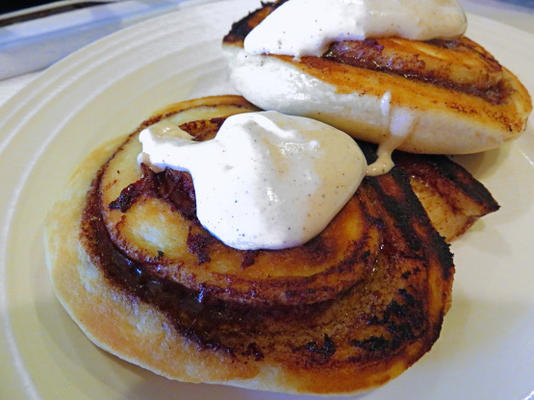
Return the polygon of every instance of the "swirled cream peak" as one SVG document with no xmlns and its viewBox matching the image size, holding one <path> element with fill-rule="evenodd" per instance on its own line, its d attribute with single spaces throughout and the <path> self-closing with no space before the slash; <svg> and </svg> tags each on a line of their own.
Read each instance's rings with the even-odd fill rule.
<svg viewBox="0 0 534 400">
<path fill-rule="evenodd" d="M 247 35 L 244 42 L 245 51 L 254 54 L 274 54 L 291 55 L 298 57 L 307 55 L 314 56 L 321 56 L 333 41 L 350 40 L 362 40 L 367 38 L 388 37 L 400 37 L 413 40 L 447 39 L 461 36 L 466 31 L 467 23 L 464 11 L 456 0 L 298 0 L 289 0 L 277 8 Z"/>
<path fill-rule="evenodd" d="M 226 119 L 215 138 L 204 142 L 196 142 L 183 131 L 169 122 L 162 121 L 143 130 L 140 135 L 143 151 L 138 158 L 157 169 L 168 168 L 188 171 L 192 177 L 196 195 L 197 217 L 203 226 L 227 245 L 241 250 L 290 248 L 305 243 L 323 230 L 355 192 L 365 174 L 366 162 L 361 151 L 353 139 L 343 132 L 323 123 L 308 118 L 289 116 L 272 111 L 233 115 Z"/>
</svg>

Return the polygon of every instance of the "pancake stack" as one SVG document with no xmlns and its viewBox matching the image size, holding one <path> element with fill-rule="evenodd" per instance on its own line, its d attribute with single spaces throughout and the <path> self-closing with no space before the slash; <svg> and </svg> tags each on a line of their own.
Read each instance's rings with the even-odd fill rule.
<svg viewBox="0 0 534 400">
<path fill-rule="evenodd" d="M 201 141 L 212 138 L 228 115 L 258 110 L 240 96 L 219 96 L 178 103 L 156 114 L 127 137 L 102 146 L 85 159 L 71 179 L 67 192 L 51 211 L 47 224 L 47 250 L 50 275 L 59 300 L 88 337 L 102 348 L 122 358 L 167 377 L 190 382 L 216 382 L 252 388 L 293 393 L 354 393 L 380 385 L 402 372 L 429 350 L 439 335 L 444 316 L 450 304 L 454 267 L 449 247 L 428 217 L 435 214 L 441 234 L 456 237 L 480 216 L 499 208 L 487 190 L 464 170 L 443 156 L 421 156 L 399 152 L 396 166 L 389 174 L 366 178 L 354 196 L 321 234 L 302 246 L 278 251 L 241 251 L 226 246 L 204 229 L 196 218 L 194 186 L 188 173 L 168 170 L 156 173 L 136 160 L 141 148 L 137 138 L 140 130 L 165 118 Z M 370 163 L 375 158 L 373 145 L 360 144 Z"/>
</svg>

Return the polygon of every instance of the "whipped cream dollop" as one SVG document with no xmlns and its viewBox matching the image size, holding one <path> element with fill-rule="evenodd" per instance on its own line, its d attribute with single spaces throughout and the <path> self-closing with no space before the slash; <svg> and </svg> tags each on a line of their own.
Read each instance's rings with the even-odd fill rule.
<svg viewBox="0 0 534 400">
<path fill-rule="evenodd" d="M 367 38 L 388 37 L 399 37 L 413 40 L 450 39 L 463 35 L 468 24 L 463 9 L 456 0 L 298 0 L 290 0 L 277 8 L 247 35 L 244 42 L 245 51 L 252 54 L 270 54 L 291 55 L 296 57 L 307 56 L 321 56 L 332 42 L 344 40 L 362 40 Z"/>
<path fill-rule="evenodd" d="M 192 176 L 196 197 L 197 217 L 203 226 L 227 245 L 242 250 L 269 249 L 281 249 L 301 245 L 321 232 L 354 194 L 365 175 L 367 165 L 363 154 L 354 140 L 342 131 L 313 119 L 285 115 L 274 111 L 235 114 L 227 118 L 214 139 L 196 143 L 191 136 L 169 121 L 162 121 L 143 130 L 139 137 L 143 149 L 138 161 L 147 163 L 157 169 L 170 168 L 189 172 Z"/>
</svg>

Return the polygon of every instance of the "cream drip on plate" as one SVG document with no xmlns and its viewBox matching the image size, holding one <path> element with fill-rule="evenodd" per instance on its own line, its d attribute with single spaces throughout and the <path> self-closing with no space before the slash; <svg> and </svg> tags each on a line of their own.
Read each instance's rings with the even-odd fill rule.
<svg viewBox="0 0 534 400">
<path fill-rule="evenodd" d="M 390 37 L 399 37 L 412 40 L 451 39 L 463 35 L 468 24 L 463 9 L 456 0 L 293 0 L 289 0 L 277 8 L 247 35 L 244 42 L 245 51 L 252 54 L 270 54 L 291 55 L 297 58 L 304 56 L 322 56 L 331 42 L 345 40 L 362 40 L 367 38 Z"/>
<path fill-rule="evenodd" d="M 289 248 L 303 244 L 322 231 L 353 195 L 365 175 L 367 165 L 364 156 L 355 141 L 342 131 L 310 118 L 289 116 L 273 111 L 235 114 L 227 118 L 214 139 L 203 142 L 196 142 L 185 132 L 169 121 L 162 121 L 143 130 L 138 137 L 144 147 L 138 161 L 147 163 L 156 169 L 170 168 L 189 172 L 192 176 L 196 195 L 197 217 L 203 226 L 227 245 L 242 250 Z"/>
</svg>

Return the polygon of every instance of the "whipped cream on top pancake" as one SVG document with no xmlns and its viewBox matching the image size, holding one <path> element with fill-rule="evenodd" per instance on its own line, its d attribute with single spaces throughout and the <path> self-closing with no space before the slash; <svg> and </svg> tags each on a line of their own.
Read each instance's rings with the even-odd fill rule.
<svg viewBox="0 0 534 400">
<path fill-rule="evenodd" d="M 452 39 L 459 37 L 465 32 L 467 25 L 465 13 L 456 0 L 328 0 L 292 0 L 284 3 L 269 15 L 245 38 L 244 47 L 247 52 L 254 54 L 269 54 L 292 55 L 298 58 L 304 55 L 321 56 L 332 42 L 346 40 L 358 40 L 381 37 L 400 37 L 413 40 Z"/>
</svg>

